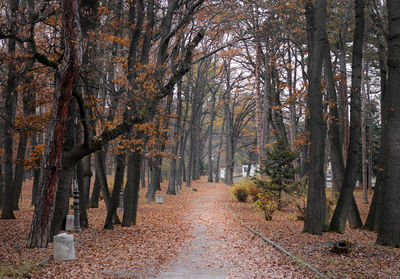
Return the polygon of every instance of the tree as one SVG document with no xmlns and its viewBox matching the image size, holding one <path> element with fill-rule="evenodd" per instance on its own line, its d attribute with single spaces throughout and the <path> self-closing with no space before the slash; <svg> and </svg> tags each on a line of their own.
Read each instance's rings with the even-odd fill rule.
<svg viewBox="0 0 400 279">
<path fill-rule="evenodd" d="M 321 76 L 324 53 L 326 45 L 325 40 L 326 0 L 317 0 L 315 1 L 307 1 L 305 5 L 307 25 L 308 57 L 308 72 L 309 86 L 308 93 L 309 117 L 308 121 L 310 137 L 310 146 L 309 181 L 306 214 L 304 225 L 304 232 L 312 234 L 321 234 L 324 229 L 326 206 L 324 167 L 325 141 L 325 125 L 322 112 Z"/>
<path fill-rule="evenodd" d="M 49 127 L 47 132 L 47 136 L 45 150 L 39 182 L 40 187 L 38 200 L 35 209 L 30 232 L 28 238 L 27 247 L 34 248 L 47 247 L 50 234 L 52 216 L 53 217 L 57 186 L 61 164 L 62 147 L 68 114 L 68 109 L 76 79 L 79 72 L 82 61 L 81 39 L 82 38 L 79 15 L 78 1 L 74 0 L 62 0 L 63 27 L 65 47 L 63 60 L 57 69 L 56 76 L 56 85 L 54 93 L 52 109 Z"/>
<path fill-rule="evenodd" d="M 258 181 L 259 185 L 260 183 L 264 189 L 273 193 L 277 196 L 278 202 L 278 208 L 281 208 L 281 198 L 282 192 L 286 192 L 290 194 L 290 186 L 294 181 L 296 171 L 293 167 L 293 162 L 297 157 L 298 154 L 296 152 L 292 152 L 291 149 L 287 143 L 282 137 L 278 137 L 272 145 L 272 147 L 267 149 L 265 158 L 263 161 L 263 167 L 260 171 L 260 173 L 265 175 L 268 181 Z"/>
<path fill-rule="evenodd" d="M 400 5 L 399 1 L 387 0 L 388 18 L 388 59 L 387 63 L 388 69 L 388 84 L 386 96 L 387 100 L 383 109 L 387 111 L 386 120 L 384 124 L 384 133 L 385 145 L 384 160 L 385 164 L 384 169 L 383 202 L 383 208 L 377 241 L 378 244 L 400 248 L 400 186 L 399 188 L 400 175 L 398 167 L 400 160 L 400 150 L 399 146 L 400 142 L 400 113 L 398 109 L 400 105 L 400 97 L 398 93 L 400 89 L 400 66 L 399 62 L 400 56 L 400 38 L 398 35 L 400 31 Z"/>
<path fill-rule="evenodd" d="M 350 131 L 350 139 L 346 164 L 346 168 L 338 202 L 333 215 L 330 226 L 331 230 L 341 233 L 343 233 L 347 218 L 349 214 L 352 202 L 354 189 L 356 184 L 357 176 L 357 171 L 359 167 L 361 144 L 360 140 L 361 134 L 361 78 L 363 50 L 364 28 L 365 24 L 364 13 L 364 0 L 355 0 L 355 19 L 356 23 L 354 33 L 352 71 L 352 78 L 350 120 L 351 124 Z M 359 224 L 358 227 L 362 226 L 360 215 L 356 216 Z"/>
</svg>

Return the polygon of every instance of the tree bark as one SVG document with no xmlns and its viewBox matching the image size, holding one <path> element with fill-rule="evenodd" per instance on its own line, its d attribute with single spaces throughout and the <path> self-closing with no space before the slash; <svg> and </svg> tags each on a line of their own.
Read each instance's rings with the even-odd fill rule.
<svg viewBox="0 0 400 279">
<path fill-rule="evenodd" d="M 58 234 L 62 228 L 62 223 L 68 212 L 69 200 L 70 198 L 71 186 L 74 176 L 74 169 L 75 165 L 73 162 L 69 162 L 63 161 L 57 188 L 56 195 L 55 209 L 51 226 L 51 232 L 50 237 Z M 76 117 L 76 111 L 74 102 L 71 101 L 69 108 L 68 114 L 67 127 L 67 131 L 73 131 L 75 126 L 74 122 Z M 75 144 L 75 140 L 74 133 L 66 133 L 64 137 L 63 148 L 63 155 L 71 150 L 72 150 Z"/>
<path fill-rule="evenodd" d="M 210 119 L 209 131 L 208 140 L 208 182 L 213 182 L 213 159 L 212 152 L 213 132 L 213 128 L 215 116 L 215 109 L 216 95 L 217 91 L 215 91 L 211 92 L 212 95 L 211 100 Z M 215 69 L 216 65 L 214 65 L 214 75 L 215 73 Z"/>
<path fill-rule="evenodd" d="M 353 197 L 353 193 L 357 178 L 357 171 L 359 166 L 361 126 L 361 78 L 363 50 L 364 24 L 365 26 L 364 15 L 364 0 L 355 0 L 355 19 L 356 23 L 354 33 L 352 72 L 352 80 L 350 120 L 351 124 L 350 131 L 350 139 L 345 174 L 338 202 L 330 225 L 330 229 L 336 232 L 343 233 L 347 218 L 349 214 Z M 362 222 L 359 217 L 359 223 L 357 227 L 362 227 Z"/>
<path fill-rule="evenodd" d="M 124 211 L 122 223 L 122 227 L 128 227 L 131 225 L 136 225 L 137 214 L 140 184 L 141 160 L 141 156 L 139 152 L 133 152 L 129 154 L 128 160 L 127 175 L 127 179 L 124 194 Z"/>
<path fill-rule="evenodd" d="M 8 63 L 8 70 L 7 85 L 4 92 L 5 100 L 5 105 L 4 136 L 4 172 L 4 182 L 5 188 L 1 219 L 15 219 L 13 211 L 16 190 L 13 184 L 13 176 L 14 172 L 13 163 L 13 137 L 14 135 L 13 126 L 15 115 L 18 90 L 16 90 L 17 85 L 16 66 L 12 63 Z M 16 35 L 18 27 L 17 22 L 17 12 L 19 4 L 19 1 L 9 0 L 11 21 L 10 23 L 11 31 L 11 35 Z M 11 58 L 15 55 L 16 43 L 14 39 L 9 39 L 8 44 L 8 54 Z"/>
<path fill-rule="evenodd" d="M 180 83 L 177 90 L 177 103 L 176 114 L 177 116 L 174 129 L 173 137 L 175 141 L 175 144 L 173 148 L 173 154 L 175 157 L 171 159 L 170 164 L 170 170 L 169 183 L 167 191 L 167 194 L 176 195 L 176 173 L 177 167 L 176 169 L 177 157 L 179 161 L 180 154 L 178 156 L 180 143 L 182 139 L 178 136 L 180 136 L 182 108 L 182 100 L 181 96 L 182 92 L 181 87 L 181 83 Z"/>
<path fill-rule="evenodd" d="M 79 72 L 82 60 L 81 40 L 82 38 L 79 19 L 78 2 L 75 0 L 62 0 L 63 14 L 63 24 L 65 47 L 63 61 L 56 72 L 56 85 L 53 100 L 52 109 L 46 142 L 45 151 L 42 164 L 42 170 L 39 181 L 40 188 L 39 193 L 39 198 L 35 208 L 31 228 L 28 239 L 27 247 L 34 248 L 47 247 L 51 226 L 51 221 L 53 217 L 57 186 L 61 164 L 62 145 L 67 121 L 68 108 L 72 95 L 72 91 L 74 87 L 76 78 Z"/>
<path fill-rule="evenodd" d="M 382 211 L 383 203 L 383 193 L 382 189 L 384 181 L 384 162 L 385 158 L 384 154 L 385 150 L 384 148 L 386 141 L 384 138 L 385 134 L 385 125 L 382 125 L 382 134 L 380 139 L 380 143 L 378 159 L 378 171 L 375 184 L 374 191 L 370 208 L 365 225 L 363 226 L 367 229 L 378 232 L 379 230 L 379 224 Z M 387 107 L 386 100 L 385 96 L 387 91 L 387 59 L 385 43 L 385 39 L 381 35 L 379 42 L 380 85 L 381 89 L 380 103 L 381 107 L 381 123 L 386 123 L 386 112 L 384 108 Z"/>
<path fill-rule="evenodd" d="M 361 135 L 362 157 L 362 161 L 361 159 L 362 168 L 363 202 L 364 204 L 368 204 L 368 184 L 367 173 L 368 169 L 367 152 L 366 126 L 366 116 L 367 112 L 366 105 L 366 94 L 368 94 L 366 89 L 367 77 L 368 77 L 367 73 L 368 69 L 367 62 L 364 60 L 362 73 L 364 73 L 364 82 L 362 83 L 361 94 L 362 94 L 361 99 Z"/>
<path fill-rule="evenodd" d="M 104 226 L 104 230 L 105 229 L 113 230 L 117 219 L 115 218 L 118 205 L 119 205 L 119 200 L 121 188 L 123 187 L 123 183 L 126 163 L 126 153 L 122 153 L 117 155 L 116 160 L 116 167 L 114 179 L 113 190 L 111 196 L 109 207 L 107 209 L 107 214 Z"/>
<path fill-rule="evenodd" d="M 388 70 L 388 77 L 387 92 L 385 98 L 386 99 L 384 109 L 386 112 L 386 121 L 384 125 L 385 152 L 384 153 L 384 170 L 383 201 L 383 208 L 377 240 L 378 244 L 400 248 L 400 183 L 400 174 L 399 169 L 400 165 L 400 113 L 399 109 L 400 105 L 400 97 L 398 93 L 400 89 L 400 5 L 399 1 L 387 0 L 388 22 L 388 35 L 387 39 L 388 47 L 388 58 L 387 62 Z"/>
<path fill-rule="evenodd" d="M 336 92 L 334 83 L 330 52 L 329 51 L 329 45 L 327 45 L 325 57 L 325 74 L 327 78 L 328 82 L 328 100 L 330 103 L 330 113 L 332 118 L 329 122 L 329 126 L 328 135 L 330 142 L 329 146 L 330 146 L 332 164 L 333 182 L 333 191 L 335 189 L 340 190 L 343 182 L 345 173 L 345 168 L 342 153 L 339 135 L 339 128 L 337 123 L 335 122 L 338 117 L 338 109 L 336 105 L 337 101 Z M 350 228 L 358 228 L 360 225 L 360 215 L 358 209 L 357 204 L 353 195 L 351 202 L 350 214 L 348 220 L 349 218 Z"/>
<path fill-rule="evenodd" d="M 308 120 L 310 136 L 310 149 L 309 182 L 306 215 L 304 225 L 304 232 L 312 234 L 322 234 L 324 227 L 326 207 L 325 184 L 324 168 L 325 140 L 325 123 L 323 119 L 321 85 L 321 76 L 325 45 L 326 6 L 326 0 L 317 0 L 313 2 L 307 0 L 306 7 L 306 12 L 308 39 L 309 57 L 309 64 L 308 75 L 309 79 L 308 100 L 310 115 Z"/>
</svg>

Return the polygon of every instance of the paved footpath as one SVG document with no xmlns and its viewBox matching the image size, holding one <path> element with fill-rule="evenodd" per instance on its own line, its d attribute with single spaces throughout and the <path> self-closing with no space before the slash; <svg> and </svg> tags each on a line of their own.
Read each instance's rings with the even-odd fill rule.
<svg viewBox="0 0 400 279">
<path fill-rule="evenodd" d="M 169 269 L 159 274 L 157 278 L 168 279 L 177 278 L 193 279 L 224 278 L 312 278 L 304 276 L 310 273 L 289 260 L 286 256 L 281 254 L 242 226 L 231 216 L 227 208 L 227 204 L 230 198 L 226 188 L 220 184 L 198 189 L 203 192 L 200 198 L 194 199 L 191 208 L 186 217 L 192 225 L 192 238 L 185 243 L 184 248 Z M 220 190 L 215 187 L 224 188 Z"/>
</svg>

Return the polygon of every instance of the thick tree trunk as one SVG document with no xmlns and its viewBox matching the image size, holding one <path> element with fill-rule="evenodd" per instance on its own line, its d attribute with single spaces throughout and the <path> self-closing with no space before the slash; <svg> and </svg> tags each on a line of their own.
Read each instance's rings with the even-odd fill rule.
<svg viewBox="0 0 400 279">
<path fill-rule="evenodd" d="M 70 162 L 63 161 L 57 188 L 55 208 L 52 222 L 51 227 L 51 232 L 50 237 L 58 234 L 62 228 L 63 221 L 67 214 L 68 210 L 71 189 L 71 185 L 74 177 L 74 168 L 75 164 Z M 66 133 L 64 138 L 63 147 L 63 154 L 64 154 L 72 150 L 75 145 L 75 140 L 74 133 Z M 67 126 L 67 131 L 74 131 L 74 123 L 76 115 L 75 110 L 75 105 L 72 101 L 69 106 Z"/>
<path fill-rule="evenodd" d="M 72 95 L 72 91 L 74 87 L 76 78 L 79 72 L 82 60 L 81 39 L 81 33 L 78 6 L 78 1 L 74 0 L 62 0 L 65 49 L 62 63 L 56 71 L 56 84 L 54 94 L 51 114 L 42 166 L 42 170 L 39 181 L 40 188 L 39 193 L 39 198 L 35 208 L 31 228 L 28 239 L 27 247 L 32 248 L 47 247 L 48 241 L 50 235 L 51 223 L 53 217 L 57 186 L 61 162 L 62 148 L 63 141 L 67 120 L 68 108 Z"/>
<path fill-rule="evenodd" d="M 17 84 L 16 68 L 13 63 L 8 63 L 8 72 L 7 85 L 4 93 L 5 101 L 5 108 L 4 135 L 4 172 L 4 182 L 5 188 L 3 205 L 1 219 L 15 219 L 13 208 L 16 190 L 13 184 L 13 176 L 14 172 L 13 165 L 13 135 L 14 137 L 13 125 L 15 116 L 17 97 L 17 92 L 16 88 Z M 9 0 L 11 20 L 10 26 L 12 35 L 15 35 L 17 31 L 17 12 L 19 4 L 19 1 Z M 9 39 L 8 46 L 8 53 L 11 58 L 15 55 L 16 43 L 14 39 Z"/>
<path fill-rule="evenodd" d="M 127 175 L 127 179 L 124 194 L 124 211 L 122 223 L 122 226 L 125 227 L 132 225 L 136 225 L 137 214 L 140 184 L 141 160 L 141 156 L 139 152 L 134 152 L 129 155 L 128 160 Z"/>
<path fill-rule="evenodd" d="M 400 174 L 399 170 L 400 164 L 400 98 L 399 94 L 400 86 L 400 36 L 400 5 L 399 1 L 387 0 L 388 20 L 388 58 L 387 62 L 388 68 L 388 81 L 385 105 L 383 109 L 387 112 L 384 127 L 385 150 L 384 155 L 384 172 L 383 199 L 383 208 L 377 241 L 378 244 L 400 248 L 400 183 Z"/>
<path fill-rule="evenodd" d="M 324 165 L 325 137 L 325 123 L 323 119 L 321 85 L 321 76 L 325 45 L 326 0 L 316 0 L 313 4 L 310 0 L 306 4 L 306 11 L 309 51 L 309 68 L 308 73 L 309 79 L 308 102 L 310 114 L 309 120 L 310 144 L 309 182 L 306 215 L 304 225 L 304 232 L 314 234 L 322 234 L 324 227 L 326 208 Z"/>
<path fill-rule="evenodd" d="M 359 166 L 361 126 L 361 82 L 362 60 L 363 55 L 362 51 L 364 32 L 364 0 L 356 0 L 355 5 L 355 18 L 356 22 L 354 34 L 353 56 L 352 67 L 352 80 L 350 120 L 352 124 L 350 128 L 350 139 L 345 174 L 344 179 L 339 198 L 330 226 L 331 230 L 336 232 L 343 233 L 347 218 L 349 214 L 353 197 L 353 193 L 357 178 L 357 171 Z M 359 219 L 359 223 L 357 227 L 361 227 L 363 222 Z"/>
</svg>

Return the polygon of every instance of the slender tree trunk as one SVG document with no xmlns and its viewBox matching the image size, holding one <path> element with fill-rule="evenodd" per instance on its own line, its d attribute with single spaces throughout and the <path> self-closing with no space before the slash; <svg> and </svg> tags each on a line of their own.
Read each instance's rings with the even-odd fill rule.
<svg viewBox="0 0 400 279">
<path fill-rule="evenodd" d="M 332 188 L 334 195 L 338 195 L 343 181 L 345 169 L 344 164 L 340 140 L 339 127 L 340 123 L 337 123 L 337 119 L 339 119 L 339 115 L 338 106 L 336 105 L 337 101 L 336 93 L 333 74 L 331 60 L 329 45 L 327 45 L 325 52 L 325 75 L 327 79 L 328 89 L 327 88 L 328 96 L 328 100 L 331 105 L 329 106 L 330 112 L 329 126 L 328 133 L 332 167 Z"/>
<path fill-rule="evenodd" d="M 175 144 L 173 148 L 173 154 L 175 157 L 171 159 L 170 164 L 170 172 L 169 183 L 168 187 L 167 194 L 176 195 L 176 170 L 177 170 L 176 166 L 177 160 L 177 156 L 179 161 L 179 148 L 181 140 L 179 136 L 180 134 L 180 126 L 182 110 L 182 100 L 181 96 L 182 92 L 181 87 L 181 83 L 179 83 L 177 95 L 177 103 L 176 114 L 177 116 L 174 129 L 173 137 L 175 141 Z"/>
<path fill-rule="evenodd" d="M 33 176 L 32 196 L 31 199 L 31 205 L 35 205 L 37 200 L 38 192 L 38 185 L 40 173 L 40 168 L 36 166 L 33 170 L 34 175 Z M 31 148 L 33 148 L 37 147 L 37 144 L 36 135 L 32 135 L 34 136 L 31 136 Z M 38 160 L 34 163 L 38 166 L 41 164 L 39 160 Z"/>
<path fill-rule="evenodd" d="M 288 43 L 288 61 L 287 76 L 289 95 L 289 107 L 290 129 L 290 143 L 291 151 L 295 153 L 295 149 L 296 131 L 297 130 L 295 118 L 296 118 L 296 106 L 295 102 L 296 100 L 294 95 L 293 97 L 293 91 L 297 90 L 296 89 L 296 77 L 297 61 L 295 61 L 295 65 L 294 69 L 295 75 L 293 81 L 292 74 L 292 56 L 291 52 L 290 43 Z M 293 162 L 293 168 L 297 170 L 297 160 L 296 158 Z M 296 181 L 298 180 L 298 176 L 296 173 L 295 177 Z"/>
<path fill-rule="evenodd" d="M 216 171 L 215 182 L 218 183 L 219 183 L 220 175 L 220 161 L 223 144 L 223 139 L 225 124 L 225 118 L 224 120 L 221 129 L 220 135 L 220 139 L 217 154 L 216 167 Z"/>
<path fill-rule="evenodd" d="M 330 142 L 329 146 L 330 146 L 332 164 L 333 180 L 333 188 L 334 194 L 337 193 L 334 189 L 340 190 L 343 182 L 345 173 L 345 169 L 342 154 L 340 141 L 339 136 L 339 129 L 338 125 L 335 121 L 338 117 L 338 109 L 336 105 L 330 106 L 330 113 L 332 118 L 329 122 L 329 126 L 328 135 Z M 327 78 L 328 82 L 328 99 L 331 104 L 336 104 L 336 95 L 330 55 L 329 46 L 327 45 L 325 57 L 325 74 Z M 360 225 L 360 216 L 356 202 L 354 196 L 353 196 L 351 201 L 351 205 L 349 217 L 350 228 L 358 228 Z"/>
<path fill-rule="evenodd" d="M 96 154 L 95 152 L 95 159 L 96 175 L 98 176 L 102 191 L 104 200 L 106 205 L 107 210 L 107 212 L 110 207 L 111 199 L 109 191 L 107 178 L 105 164 L 105 154 L 101 152 L 97 152 Z"/>
<path fill-rule="evenodd" d="M 80 224 L 81 228 L 88 228 L 89 224 L 88 223 L 86 196 L 87 190 L 86 192 L 84 181 L 84 171 L 83 160 L 85 159 L 80 159 L 76 164 L 76 176 L 79 192 L 79 206 L 80 220 Z M 76 124 L 75 127 L 75 143 L 77 144 L 81 144 L 82 140 L 80 134 L 81 134 L 81 130 Z"/>
<path fill-rule="evenodd" d="M 367 63 L 364 59 L 363 64 L 364 66 L 362 72 L 363 70 L 364 76 L 364 82 L 362 83 L 361 94 L 362 94 L 361 99 L 361 136 L 362 154 L 362 158 L 361 163 L 362 163 L 363 197 L 363 202 L 364 204 L 368 204 L 368 184 L 367 173 L 368 169 L 367 152 L 366 126 L 366 116 L 367 112 L 366 105 L 366 83 L 367 83 L 366 79 L 367 75 L 366 73 L 368 70 Z"/>
<path fill-rule="evenodd" d="M 364 227 L 365 228 L 372 231 L 378 232 L 382 214 L 383 202 L 383 191 L 382 191 L 384 180 L 384 167 L 385 154 L 384 156 L 385 148 L 385 125 L 382 125 L 382 134 L 380 139 L 380 143 L 378 159 L 378 171 L 375 184 L 374 191 L 370 208 Z M 381 94 L 380 101 L 381 109 L 381 123 L 386 123 L 386 110 L 383 108 L 387 107 L 386 100 L 385 96 L 387 91 L 387 68 L 386 64 L 387 59 L 385 43 L 385 39 L 381 35 L 379 42 L 379 53 L 380 75 L 380 80 Z"/>
<path fill-rule="evenodd" d="M 51 114 L 42 166 L 42 170 L 39 181 L 40 189 L 39 198 L 35 208 L 31 228 L 28 239 L 27 247 L 32 248 L 47 247 L 51 226 L 51 221 L 53 217 L 57 186 L 61 162 L 62 147 L 64 135 L 66 127 L 68 108 L 72 95 L 72 91 L 74 87 L 76 78 L 79 72 L 82 60 L 81 39 L 81 33 L 78 6 L 77 0 L 62 0 L 65 48 L 63 61 L 56 72 L 56 83 Z"/>
<path fill-rule="evenodd" d="M 400 66 L 399 62 L 400 56 L 400 2 L 392 0 L 387 0 L 388 22 L 388 34 L 387 38 L 388 48 L 388 58 L 387 62 L 388 68 L 388 79 L 385 106 L 382 108 L 387 112 L 384 127 L 385 150 L 384 155 L 384 183 L 382 188 L 383 192 L 383 207 L 377 241 L 378 244 L 400 248 L 400 188 L 399 184 L 400 178 L 399 166 L 400 158 L 400 113 L 398 108 L 400 107 L 400 97 L 398 93 L 400 89 Z"/>
<path fill-rule="evenodd" d="M 146 169 L 146 160 L 143 158 L 141 162 L 141 186 L 142 188 L 146 187 L 146 181 L 145 177 Z"/>
<path fill-rule="evenodd" d="M 353 193 L 357 178 L 357 172 L 359 165 L 360 146 L 361 126 L 361 82 L 362 60 L 363 55 L 362 51 L 364 31 L 364 0 L 356 0 L 355 5 L 355 16 L 356 24 L 354 34 L 353 56 L 352 67 L 352 80 L 351 103 L 350 120 L 352 124 L 350 128 L 350 137 L 349 148 L 344 179 L 339 198 L 330 226 L 331 230 L 336 232 L 343 233 L 347 218 L 349 214 L 353 197 Z M 360 218 L 359 217 L 359 227 L 363 226 Z"/>
<path fill-rule="evenodd" d="M 216 95 L 216 91 L 213 91 L 212 94 L 211 104 L 209 132 L 208 141 L 208 182 L 213 182 L 213 161 L 212 151 L 213 131 L 213 127 L 215 116 L 215 109 Z M 214 70 L 215 68 L 217 66 L 214 66 Z"/>
<path fill-rule="evenodd" d="M 21 193 L 24 168 L 23 164 L 25 160 L 25 155 L 28 138 L 28 134 L 22 130 L 20 133 L 20 140 L 18 148 L 17 157 L 17 163 L 15 169 L 14 179 L 13 183 L 13 187 L 15 190 L 14 210 L 18 209 L 18 204 Z M 24 92 L 23 97 L 23 111 L 25 118 L 35 114 L 35 94 L 34 90 L 29 89 Z M 32 81 L 33 77 L 31 74 L 26 76 L 26 81 L 28 84 Z M 25 68 L 25 72 L 29 70 L 33 67 L 33 62 L 30 62 Z"/>
<path fill-rule="evenodd" d="M 119 202 L 120 192 L 123 185 L 124 177 L 126 162 L 126 155 L 127 154 L 123 153 L 122 154 L 118 154 L 116 158 L 116 167 L 114 180 L 113 189 L 111 196 L 110 205 L 107 209 L 107 214 L 104 226 L 104 229 L 114 230 L 114 225 L 116 222 L 116 211 L 119 204 Z"/>
<path fill-rule="evenodd" d="M 255 36 L 256 40 L 256 60 L 255 79 L 256 85 L 255 83 L 256 91 L 256 126 L 257 142 L 258 164 L 261 170 L 263 168 L 262 159 L 264 156 L 264 146 L 262 129 L 261 125 L 262 115 L 261 99 L 260 82 L 260 75 L 261 69 L 260 71 L 261 61 L 261 44 L 259 40 L 259 31 L 258 24 L 256 24 Z M 229 133 L 229 122 L 227 126 Z M 231 183 L 227 185 L 231 185 Z"/>
</svg>

